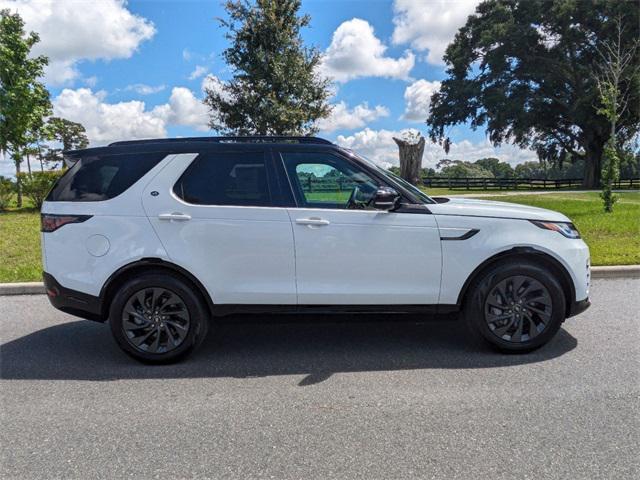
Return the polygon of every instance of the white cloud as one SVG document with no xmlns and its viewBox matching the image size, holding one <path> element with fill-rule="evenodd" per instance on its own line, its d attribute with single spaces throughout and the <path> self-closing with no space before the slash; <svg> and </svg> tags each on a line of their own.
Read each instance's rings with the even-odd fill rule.
<svg viewBox="0 0 640 480">
<path fill-rule="evenodd" d="M 140 95 L 147 95 L 157 93 L 165 90 L 166 86 L 162 85 L 153 86 L 139 83 L 140 84 L 135 84 L 129 85 L 123 89 L 126 91 L 133 91 Z"/>
<path fill-rule="evenodd" d="M 473 13 L 480 0 L 431 0 L 427 2 L 423 0 L 395 0 L 394 5 L 395 16 L 393 20 L 395 27 L 392 38 L 393 44 L 410 44 L 415 50 L 428 51 L 426 59 L 429 63 L 443 65 L 443 56 L 447 47 L 454 37 L 458 29 L 464 25 L 469 15 Z"/>
<path fill-rule="evenodd" d="M 506 144 L 499 147 L 495 147 L 487 140 L 476 143 L 465 140 L 452 144 L 450 151 L 447 155 L 441 146 L 432 143 L 427 140 L 422 165 L 424 167 L 434 167 L 439 160 L 445 158 L 468 161 L 473 161 L 487 157 L 495 157 L 510 164 L 514 165 L 528 161 L 537 161 L 536 153 L 510 144 Z M 354 150 L 381 165 L 399 165 L 398 148 L 392 138 L 403 135 L 403 131 L 373 130 L 367 128 L 349 136 L 338 136 L 335 143 Z"/>
<path fill-rule="evenodd" d="M 331 43 L 325 52 L 322 64 L 320 69 L 321 73 L 339 82 L 345 82 L 360 77 L 378 77 L 408 79 L 415 62 L 415 56 L 408 50 L 403 56 L 397 59 L 385 56 L 386 46 L 376 37 L 372 26 L 365 20 L 354 18 L 341 24 L 333 34 Z"/>
<path fill-rule="evenodd" d="M 0 176 L 15 178 L 15 165 L 12 160 L 2 152 L 0 152 Z"/>
<path fill-rule="evenodd" d="M 196 98 L 192 91 L 187 88 L 181 87 L 173 87 L 169 102 L 170 103 L 155 107 L 152 113 L 162 119 L 166 124 L 188 126 L 192 127 L 199 131 L 205 131 L 209 129 L 207 125 L 209 117 L 207 108 L 200 99 Z"/>
<path fill-rule="evenodd" d="M 25 22 L 27 31 L 34 31 L 40 34 L 40 41 L 34 48 L 34 54 L 45 54 L 50 58 L 50 64 L 46 71 L 45 79 L 48 83 L 57 85 L 66 84 L 79 77 L 77 62 L 85 60 L 128 58 L 134 53 L 142 42 L 151 38 L 155 33 L 155 28 L 150 21 L 129 11 L 125 0 L 105 0 L 86 2 L 77 2 L 53 0 L 0 0 L 0 8 L 7 8 L 20 14 Z"/>
<path fill-rule="evenodd" d="M 173 125 L 188 126 L 200 131 L 207 130 L 208 115 L 205 105 L 189 89 L 182 87 L 173 87 L 168 103 L 147 110 L 145 102 L 135 100 L 131 101 L 112 103 L 106 102 L 106 91 L 93 92 L 90 88 L 64 89 L 53 101 L 53 114 L 85 125 L 91 145 L 102 145 L 119 140 L 167 137 L 167 127 Z"/>
<path fill-rule="evenodd" d="M 369 122 L 381 117 L 385 117 L 389 115 L 389 109 L 383 106 L 378 105 L 373 108 L 369 108 L 368 104 L 365 102 L 356 106 L 350 110 L 345 102 L 343 100 L 337 104 L 333 105 L 333 110 L 329 117 L 320 120 L 316 123 L 321 132 L 330 132 L 342 129 L 354 129 L 363 127 Z"/>
<path fill-rule="evenodd" d="M 140 101 L 129 101 L 110 104 L 105 102 L 106 92 L 102 91 L 94 93 L 90 88 L 81 88 L 76 90 L 64 89 L 53 101 L 54 115 L 84 124 L 87 134 L 92 144 L 105 144 L 115 140 L 149 138 L 166 136 L 166 122 L 153 113 L 145 109 L 145 103 Z"/>
<path fill-rule="evenodd" d="M 207 74 L 208 68 L 204 66 L 198 65 L 194 69 L 189 76 L 189 80 L 193 80 L 202 77 Z"/>
<path fill-rule="evenodd" d="M 441 83 L 438 81 L 431 82 L 423 79 L 421 79 L 409 85 L 405 90 L 404 97 L 406 104 L 405 111 L 402 118 L 411 121 L 425 121 L 428 115 L 431 101 L 431 96 L 440 89 Z"/>
</svg>

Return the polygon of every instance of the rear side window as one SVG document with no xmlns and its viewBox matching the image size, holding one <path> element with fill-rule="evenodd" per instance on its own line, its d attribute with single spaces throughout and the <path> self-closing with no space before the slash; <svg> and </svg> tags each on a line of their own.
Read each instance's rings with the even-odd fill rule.
<svg viewBox="0 0 640 480">
<path fill-rule="evenodd" d="M 260 152 L 219 152 L 221 153 L 203 154 L 198 156 L 181 177 L 174 187 L 174 193 L 188 203 L 200 205 L 264 206 L 271 206 L 271 197 L 268 182 L 264 153 Z"/>
<path fill-rule="evenodd" d="M 57 183 L 47 197 L 47 201 L 69 201 L 84 202 L 108 200 L 121 194 L 135 183 L 165 157 L 167 153 L 146 153 L 142 154 L 127 154 L 95 156 L 80 158 Z"/>
</svg>

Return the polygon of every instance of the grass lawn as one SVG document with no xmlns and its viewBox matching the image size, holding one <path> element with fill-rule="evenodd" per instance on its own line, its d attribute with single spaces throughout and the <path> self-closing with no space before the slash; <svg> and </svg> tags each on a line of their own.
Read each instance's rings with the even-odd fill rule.
<svg viewBox="0 0 640 480">
<path fill-rule="evenodd" d="M 568 193 L 536 195 L 521 195 L 486 197 L 481 198 L 485 200 L 496 200 L 529 205 L 558 211 L 568 216 L 578 228 L 584 240 L 590 248 L 592 265 L 621 265 L 640 264 L 640 192 L 633 192 L 621 193 L 612 214 L 603 213 L 602 203 L 598 192 L 580 193 Z"/>
<path fill-rule="evenodd" d="M 40 224 L 39 213 L 33 209 L 23 209 L 0 213 L 0 283 L 9 282 L 40 281 L 42 277 L 40 242 Z"/>
<path fill-rule="evenodd" d="M 607 215 L 602 210 L 602 204 L 597 192 L 583 193 L 564 192 L 544 195 L 501 195 L 481 198 L 525 204 L 559 211 L 571 218 L 579 229 L 585 241 L 590 246 L 593 265 L 611 265 L 640 264 L 640 192 L 621 193 L 613 214 Z M 30 207 L 19 210 L 15 209 L 0 213 L 0 283 L 5 282 L 37 281 L 41 280 L 41 267 L 39 221 L 39 213 Z M 429 189 L 429 195 L 449 195 L 455 192 Z M 467 193 L 456 189 L 455 193 Z"/>
</svg>

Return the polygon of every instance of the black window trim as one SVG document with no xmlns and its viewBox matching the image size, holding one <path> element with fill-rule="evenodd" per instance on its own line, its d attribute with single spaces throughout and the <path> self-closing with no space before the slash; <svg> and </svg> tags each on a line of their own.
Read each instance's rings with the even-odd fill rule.
<svg viewBox="0 0 640 480">
<path fill-rule="evenodd" d="M 203 149 L 191 152 L 196 155 L 182 172 L 171 188 L 171 194 L 178 200 L 186 205 L 196 207 L 222 207 L 245 208 L 283 208 L 285 207 L 276 206 L 274 200 L 274 174 L 273 169 L 272 156 L 269 148 L 257 149 L 232 148 L 236 145 L 229 144 L 231 148 L 213 149 Z M 268 201 L 269 205 L 245 205 L 223 204 L 196 204 L 189 202 L 182 197 L 177 188 L 184 176 L 187 175 L 201 155 L 222 155 L 226 153 L 244 154 L 249 153 L 262 153 L 267 181 L 267 186 L 269 198 Z"/>
</svg>

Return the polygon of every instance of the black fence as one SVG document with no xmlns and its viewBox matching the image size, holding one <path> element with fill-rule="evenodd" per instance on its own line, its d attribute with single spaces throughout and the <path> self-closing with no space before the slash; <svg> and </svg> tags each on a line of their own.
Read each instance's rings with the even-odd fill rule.
<svg viewBox="0 0 640 480">
<path fill-rule="evenodd" d="M 423 184 L 428 188 L 441 188 L 475 190 L 489 190 L 493 189 L 504 190 L 513 190 L 524 189 L 528 190 L 545 189 L 578 189 L 582 188 L 582 179 L 562 179 L 558 180 L 542 179 L 510 178 L 451 178 L 427 177 L 423 179 Z M 630 179 L 621 179 L 614 183 L 614 188 L 619 189 L 636 189 L 640 188 L 640 178 L 634 178 Z"/>
</svg>

